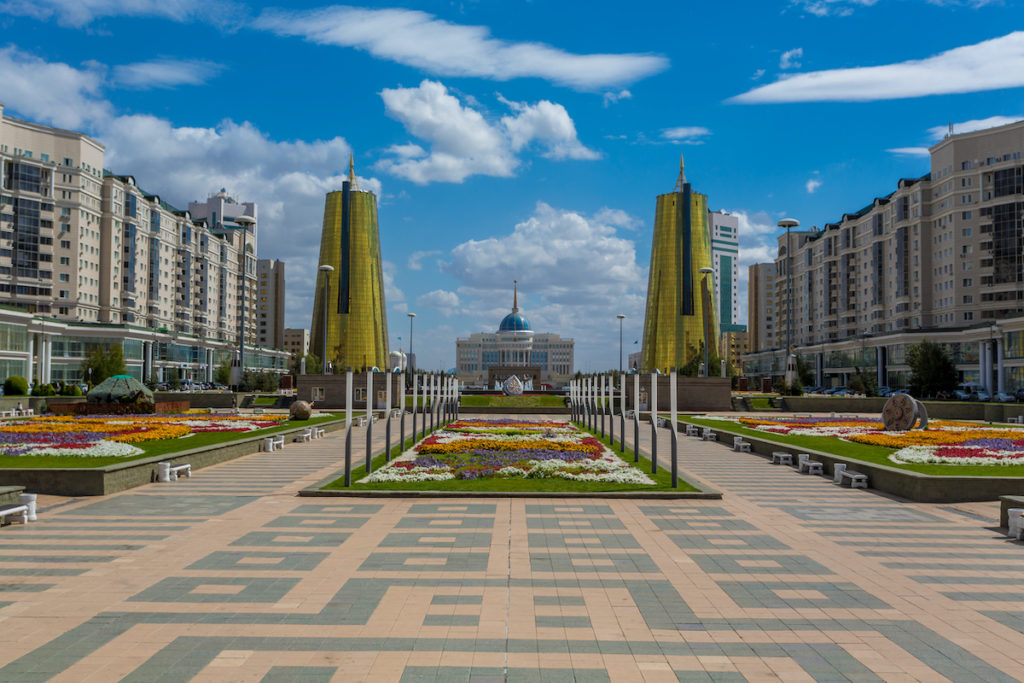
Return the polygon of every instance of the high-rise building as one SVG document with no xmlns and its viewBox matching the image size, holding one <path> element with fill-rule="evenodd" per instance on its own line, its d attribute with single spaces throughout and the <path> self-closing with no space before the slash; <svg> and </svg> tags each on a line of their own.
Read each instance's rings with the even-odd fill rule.
<svg viewBox="0 0 1024 683">
<path fill-rule="evenodd" d="M 721 326 L 722 332 L 720 341 L 719 354 L 720 358 L 732 363 L 734 371 L 739 371 L 742 355 L 747 352 L 748 337 L 747 326 L 743 325 L 729 324 L 724 324 Z"/>
<path fill-rule="evenodd" d="M 349 175 L 341 190 L 327 193 L 320 249 L 319 264 L 333 267 L 333 271 L 320 270 L 318 274 L 311 329 L 311 350 L 319 356 L 326 347 L 326 360 L 341 368 L 388 368 L 389 350 L 376 198 L 373 193 L 358 190 L 353 163 L 350 159 Z M 325 315 L 327 333 L 326 346 L 323 339 Z"/>
<path fill-rule="evenodd" d="M 257 339 L 260 346 L 271 348 L 285 348 L 284 329 L 285 299 L 285 265 L 282 261 L 274 259 L 259 259 L 257 263 L 257 290 L 255 298 L 255 311 L 257 326 Z"/>
<path fill-rule="evenodd" d="M 283 347 L 291 356 L 299 358 L 303 357 L 310 352 L 310 332 L 308 329 L 288 328 L 283 329 Z"/>
<path fill-rule="evenodd" d="M 775 347 L 777 323 L 775 312 L 775 278 L 776 268 L 774 263 L 751 264 L 748 268 L 748 299 L 747 351 L 757 351 Z"/>
<path fill-rule="evenodd" d="M 715 323 L 713 277 L 699 271 L 712 268 L 711 247 L 706 196 L 692 191 L 691 184 L 687 183 L 682 160 L 675 191 L 657 197 L 642 347 L 643 354 L 642 371 L 659 370 L 666 373 L 673 367 L 683 367 L 697 354 L 702 353 L 704 340 L 709 339 L 709 349 L 717 349 L 719 331 Z"/>
<path fill-rule="evenodd" d="M 709 225 L 711 230 L 712 250 L 712 260 L 715 282 L 715 301 L 720 330 L 725 331 L 727 326 L 739 324 L 738 260 L 739 246 L 738 239 L 739 223 L 738 218 L 723 211 L 711 211 L 709 215 Z"/>
<path fill-rule="evenodd" d="M 508 376 L 514 374 L 521 379 L 528 376 L 535 379 L 534 387 L 540 389 L 539 384 L 546 384 L 557 389 L 567 384 L 574 371 L 574 340 L 551 333 L 535 333 L 526 317 L 520 313 L 515 282 L 512 312 L 504 317 L 496 333 L 478 333 L 464 339 L 456 339 L 456 372 L 461 383 L 468 385 L 493 387 L 494 379 L 503 380 Z"/>
</svg>

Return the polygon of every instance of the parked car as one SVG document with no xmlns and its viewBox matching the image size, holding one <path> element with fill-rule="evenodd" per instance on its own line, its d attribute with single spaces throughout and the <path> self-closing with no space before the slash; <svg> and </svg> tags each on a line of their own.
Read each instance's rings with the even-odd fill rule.
<svg viewBox="0 0 1024 683">
<path fill-rule="evenodd" d="M 1024 402 L 1024 387 L 1017 389 L 1014 393 L 1015 399 L 1020 402 Z"/>
<path fill-rule="evenodd" d="M 1006 392 L 998 392 L 993 396 L 992 400 L 1003 403 L 1009 403 L 1014 402 L 1017 400 L 1014 395 Z"/>
<path fill-rule="evenodd" d="M 991 400 L 991 395 L 984 388 L 978 388 L 971 392 L 969 400 L 971 401 L 986 402 Z"/>
<path fill-rule="evenodd" d="M 893 392 L 889 387 L 885 386 L 878 387 L 876 392 L 878 397 L 889 397 Z"/>
<path fill-rule="evenodd" d="M 825 395 L 842 396 L 847 395 L 848 391 L 846 386 L 838 386 L 832 388 L 825 391 Z"/>
<path fill-rule="evenodd" d="M 953 392 L 953 399 L 965 401 L 978 400 L 971 397 L 979 389 L 983 390 L 983 388 L 980 384 L 972 382 L 959 384 Z"/>
</svg>

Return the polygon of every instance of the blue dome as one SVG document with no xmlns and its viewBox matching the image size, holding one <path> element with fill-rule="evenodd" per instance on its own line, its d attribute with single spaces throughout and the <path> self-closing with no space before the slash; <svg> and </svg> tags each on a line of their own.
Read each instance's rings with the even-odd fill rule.
<svg viewBox="0 0 1024 683">
<path fill-rule="evenodd" d="M 518 313 L 510 313 L 501 322 L 498 332 L 506 332 L 529 331 L 532 329 L 528 320 L 523 316 Z"/>
</svg>

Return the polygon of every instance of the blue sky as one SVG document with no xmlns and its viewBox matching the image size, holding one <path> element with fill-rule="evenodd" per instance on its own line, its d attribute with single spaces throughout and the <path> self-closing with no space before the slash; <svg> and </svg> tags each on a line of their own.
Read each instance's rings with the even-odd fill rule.
<svg viewBox="0 0 1024 683">
<path fill-rule="evenodd" d="M 383 2 L 343 5 L 186 0 L 0 0 L 0 99 L 9 115 L 88 132 L 107 145 L 106 166 L 180 206 L 225 187 L 240 200 L 260 203 L 259 256 L 287 262 L 287 326 L 308 327 L 325 191 L 337 189 L 353 152 L 361 185 L 378 193 L 392 348 L 407 346 L 409 311 L 416 313 L 415 345 L 420 367 L 453 367 L 455 337 L 494 329 L 511 304 L 511 280 L 520 281 L 520 305 L 535 329 L 575 337 L 578 369 L 594 370 L 617 366 L 617 313 L 625 313 L 626 352 L 641 335 L 655 195 L 673 190 L 680 153 L 685 154 L 688 178 L 713 207 L 740 215 L 742 265 L 771 259 L 777 218 L 790 215 L 806 226 L 830 223 L 894 189 L 897 179 L 928 172 L 927 149 L 953 121 L 962 131 L 1024 117 L 1024 23 L 1020 0 L 767 0 L 740 2 L 558 3 L 547 1 Z"/>
</svg>

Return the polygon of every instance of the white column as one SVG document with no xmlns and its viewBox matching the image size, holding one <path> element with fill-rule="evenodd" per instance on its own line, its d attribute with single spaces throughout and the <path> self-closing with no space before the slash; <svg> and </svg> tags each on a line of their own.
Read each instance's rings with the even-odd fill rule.
<svg viewBox="0 0 1024 683">
<path fill-rule="evenodd" d="M 986 376 L 985 367 L 986 369 L 987 355 L 987 341 L 978 341 L 978 347 L 979 351 L 978 355 L 979 367 L 979 383 L 983 387 L 987 389 Z"/>
<path fill-rule="evenodd" d="M 372 416 L 372 412 L 374 407 L 373 398 L 373 373 L 370 369 L 366 374 L 366 403 L 367 417 L 369 420 Z"/>
<path fill-rule="evenodd" d="M 345 404 L 346 414 L 346 426 L 350 427 L 352 423 L 353 401 L 353 372 L 351 368 L 348 368 L 346 372 L 346 400 Z"/>
<path fill-rule="evenodd" d="M 386 381 L 386 417 L 390 417 L 390 412 L 392 409 L 392 393 L 393 373 L 385 373 Z"/>
<path fill-rule="evenodd" d="M 1004 349 L 1002 336 L 1001 335 L 995 339 L 996 349 L 996 370 L 997 392 L 1005 392 L 1004 365 Z"/>
<path fill-rule="evenodd" d="M 44 384 L 51 382 L 51 360 L 52 340 L 48 335 L 44 335 L 41 339 L 41 350 L 42 352 L 40 360 L 40 382 Z"/>
<path fill-rule="evenodd" d="M 634 410 L 638 416 L 639 415 L 640 409 L 639 399 L 640 389 L 640 373 L 638 372 L 634 375 L 633 390 L 634 395 L 633 398 Z M 638 448 L 638 444 L 635 444 L 635 448 Z"/>
<path fill-rule="evenodd" d="M 34 372 L 36 347 L 35 342 L 36 335 L 31 332 L 28 336 L 28 345 L 26 369 L 27 373 L 26 379 L 31 383 L 33 379 Z"/>
</svg>

